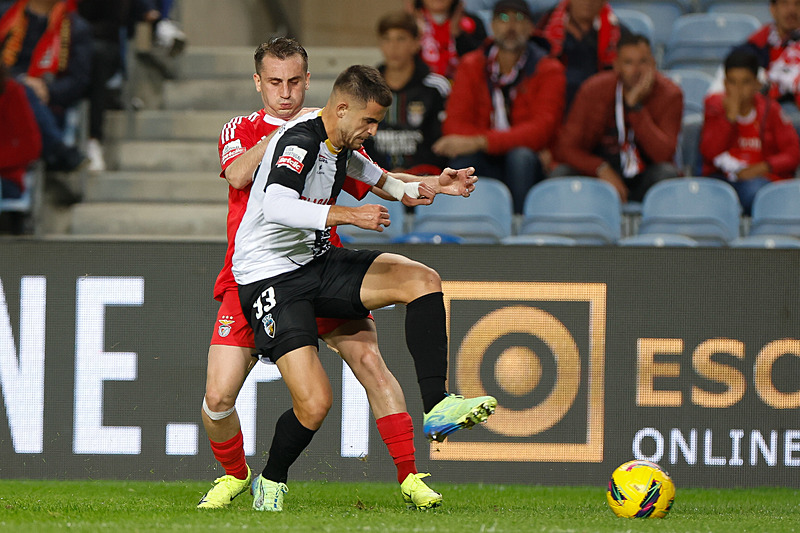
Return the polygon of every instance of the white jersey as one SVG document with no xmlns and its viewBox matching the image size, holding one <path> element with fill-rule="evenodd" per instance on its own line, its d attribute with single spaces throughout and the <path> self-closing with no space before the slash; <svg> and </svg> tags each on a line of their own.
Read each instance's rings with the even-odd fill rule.
<svg viewBox="0 0 800 533">
<path fill-rule="evenodd" d="M 294 270 L 330 249 L 330 229 L 324 226 L 330 207 L 335 201 L 347 176 L 374 186 L 384 171 L 362 154 L 348 150 L 336 150 L 329 141 L 319 112 L 311 112 L 282 126 L 271 140 L 255 176 L 245 214 L 236 234 L 232 270 L 236 282 L 241 286 Z"/>
</svg>

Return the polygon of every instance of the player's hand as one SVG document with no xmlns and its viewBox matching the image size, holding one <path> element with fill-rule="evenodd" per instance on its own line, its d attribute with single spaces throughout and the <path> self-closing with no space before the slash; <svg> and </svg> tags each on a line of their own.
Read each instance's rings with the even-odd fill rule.
<svg viewBox="0 0 800 533">
<path fill-rule="evenodd" d="M 371 230 L 375 231 L 382 232 L 384 227 L 388 227 L 391 223 L 388 210 L 384 205 L 367 204 L 352 208 L 351 213 L 351 224 L 363 229 Z"/>
<path fill-rule="evenodd" d="M 445 168 L 438 177 L 431 177 L 423 179 L 423 182 L 428 182 L 437 193 L 457 196 L 468 197 L 474 190 L 478 178 L 474 175 L 475 171 L 474 166 L 460 169 Z"/>
<path fill-rule="evenodd" d="M 429 205 L 433 202 L 436 192 L 431 186 L 422 181 L 421 181 L 418 188 L 419 194 L 419 198 L 411 198 L 406 193 L 400 201 L 405 205 L 411 207 L 422 205 Z"/>
</svg>

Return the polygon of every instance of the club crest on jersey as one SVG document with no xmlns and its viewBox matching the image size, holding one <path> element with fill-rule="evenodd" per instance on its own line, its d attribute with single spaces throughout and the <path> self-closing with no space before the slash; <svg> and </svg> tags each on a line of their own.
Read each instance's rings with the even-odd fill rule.
<svg viewBox="0 0 800 533">
<path fill-rule="evenodd" d="M 218 333 L 220 337 L 226 337 L 230 334 L 231 330 L 231 326 L 235 321 L 232 316 L 223 316 L 219 321 L 220 324 L 218 328 Z"/>
<path fill-rule="evenodd" d="M 419 128 L 422 124 L 424 119 L 425 111 L 426 111 L 424 102 L 419 101 L 409 102 L 407 109 L 407 120 L 410 126 L 414 128 Z"/>
<path fill-rule="evenodd" d="M 262 318 L 262 322 L 264 329 L 266 333 L 270 338 L 274 338 L 275 334 L 275 322 L 272 317 L 271 312 Z"/>
<path fill-rule="evenodd" d="M 308 151 L 306 150 L 294 145 L 286 147 L 282 155 L 277 159 L 276 167 L 284 166 L 294 171 L 299 174 L 302 170 L 304 166 L 303 161 Z"/>
</svg>

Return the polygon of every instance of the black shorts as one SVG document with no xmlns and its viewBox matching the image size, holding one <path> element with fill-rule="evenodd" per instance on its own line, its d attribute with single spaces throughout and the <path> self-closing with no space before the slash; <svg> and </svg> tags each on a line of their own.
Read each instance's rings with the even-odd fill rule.
<svg viewBox="0 0 800 533">
<path fill-rule="evenodd" d="M 263 356 L 274 362 L 287 352 L 309 345 L 318 346 L 316 317 L 359 319 L 367 317 L 370 311 L 363 306 L 360 297 L 360 290 L 364 276 L 373 262 L 382 252 L 366 250 L 352 250 L 334 247 L 321 256 L 293 271 L 246 285 L 239 285 L 239 296 L 243 312 L 254 332 L 256 347 Z"/>
</svg>

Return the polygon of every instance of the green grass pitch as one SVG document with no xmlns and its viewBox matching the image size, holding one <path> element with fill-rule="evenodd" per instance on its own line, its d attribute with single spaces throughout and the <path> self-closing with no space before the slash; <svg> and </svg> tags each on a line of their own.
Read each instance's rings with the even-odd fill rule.
<svg viewBox="0 0 800 533">
<path fill-rule="evenodd" d="M 376 483 L 290 482 L 283 513 L 257 513 L 250 508 L 252 498 L 246 493 L 238 497 L 230 508 L 210 511 L 195 510 L 196 503 L 211 484 L 206 482 L 27 481 L 0 480 L 0 531 L 119 531 L 129 533 L 144 531 L 307 531 L 330 532 L 356 531 L 386 533 L 393 532 L 559 532 L 759 532 L 800 532 L 800 490 L 783 488 L 711 490 L 705 489 L 678 489 L 675 505 L 666 519 L 637 520 L 616 518 L 606 506 L 604 487 L 553 487 L 475 484 L 454 485 L 432 482 L 431 486 L 444 494 L 444 507 L 424 512 L 405 510 L 397 484 Z"/>
</svg>

